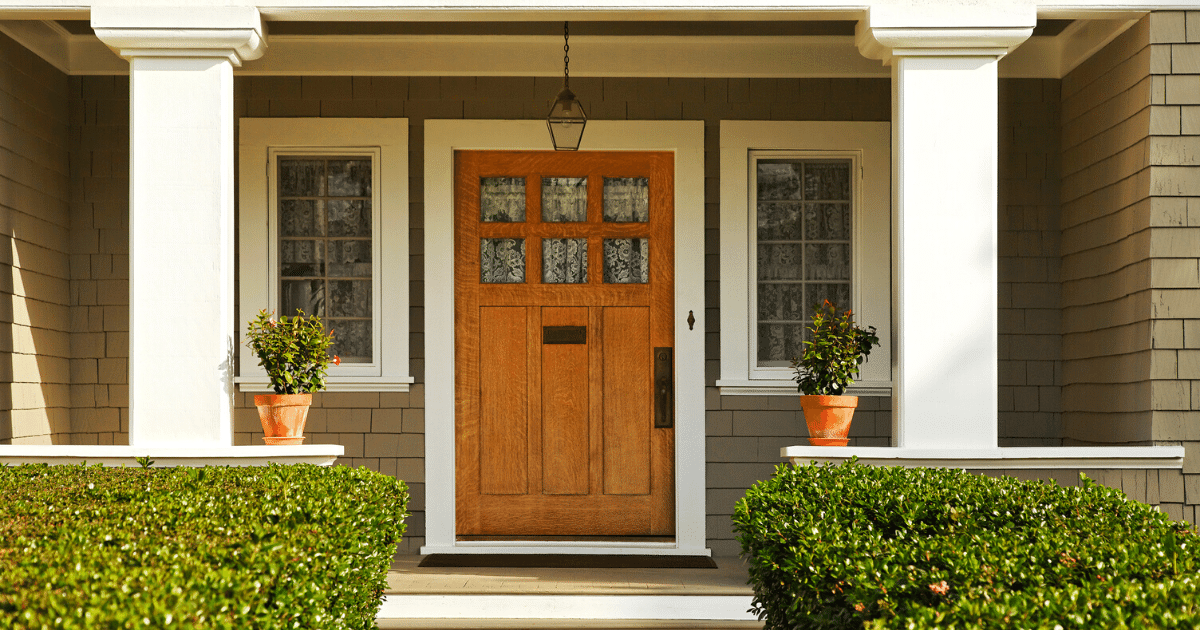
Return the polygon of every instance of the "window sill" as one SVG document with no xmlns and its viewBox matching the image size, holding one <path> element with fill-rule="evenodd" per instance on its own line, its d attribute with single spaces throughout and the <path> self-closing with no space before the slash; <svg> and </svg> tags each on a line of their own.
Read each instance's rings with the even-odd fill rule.
<svg viewBox="0 0 1200 630">
<path fill-rule="evenodd" d="M 390 378 L 374 377 L 327 377 L 325 392 L 409 392 L 411 384 L 415 381 L 413 377 Z M 234 382 L 242 392 L 266 393 L 273 393 L 269 379 L 254 377 L 235 377 Z"/>
<path fill-rule="evenodd" d="M 779 395 L 796 396 L 801 395 L 794 381 L 779 379 L 749 379 L 745 380 L 722 379 L 715 381 L 721 396 L 731 395 L 748 396 L 766 395 L 771 396 Z M 867 397 L 884 396 L 891 396 L 891 383 L 886 381 L 860 381 L 847 390 L 846 395 Z"/>
<path fill-rule="evenodd" d="M 793 465 L 804 465 L 810 462 L 838 464 L 856 456 L 861 464 L 880 466 L 923 467 L 941 467 L 977 470 L 988 469 L 1182 469 L 1184 454 L 1183 446 L 1041 447 L 1013 447 L 986 449 L 868 447 L 834 447 L 791 446 L 781 448 L 781 456 L 790 460 Z"/>
</svg>

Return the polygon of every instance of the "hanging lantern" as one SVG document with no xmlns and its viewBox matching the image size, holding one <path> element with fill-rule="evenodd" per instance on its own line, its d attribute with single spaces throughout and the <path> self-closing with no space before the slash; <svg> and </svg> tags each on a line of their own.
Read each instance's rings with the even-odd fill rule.
<svg viewBox="0 0 1200 630">
<path fill-rule="evenodd" d="M 547 124 L 555 151 L 571 151 L 578 150 L 586 123 L 586 117 L 581 104 L 569 88 L 569 23 L 564 21 L 564 85 L 547 117 Z"/>
</svg>

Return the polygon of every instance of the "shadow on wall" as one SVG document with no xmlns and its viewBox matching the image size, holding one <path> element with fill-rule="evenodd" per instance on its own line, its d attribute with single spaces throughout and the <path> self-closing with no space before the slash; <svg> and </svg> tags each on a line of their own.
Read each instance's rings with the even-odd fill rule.
<svg viewBox="0 0 1200 630">
<path fill-rule="evenodd" d="M 0 444 L 70 444 L 70 410 L 71 406 L 68 319 L 68 283 L 65 277 L 68 263 L 66 255 L 21 240 L 15 232 L 11 209 L 0 209 L 0 324 L 0 342 L 4 355 L 0 363 Z M 51 272 L 42 274 L 23 268 L 23 261 Z"/>
</svg>

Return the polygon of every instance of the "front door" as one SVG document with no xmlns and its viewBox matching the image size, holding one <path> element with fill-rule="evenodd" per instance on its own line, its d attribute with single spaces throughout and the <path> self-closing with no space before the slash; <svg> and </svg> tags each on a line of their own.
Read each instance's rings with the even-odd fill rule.
<svg viewBox="0 0 1200 630">
<path fill-rule="evenodd" d="M 576 152 L 458 151 L 455 160 L 455 327 L 457 532 L 460 538 L 594 538 L 674 535 L 674 450 L 672 365 L 674 280 L 673 205 L 673 154 L 664 152 Z"/>
</svg>

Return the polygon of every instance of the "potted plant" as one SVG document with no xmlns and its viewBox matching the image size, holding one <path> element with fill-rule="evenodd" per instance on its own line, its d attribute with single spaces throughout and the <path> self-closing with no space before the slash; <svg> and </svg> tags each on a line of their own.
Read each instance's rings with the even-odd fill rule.
<svg viewBox="0 0 1200 630">
<path fill-rule="evenodd" d="M 859 397 L 843 395 L 858 375 L 861 365 L 879 342 L 875 327 L 862 328 L 854 324 L 850 309 L 839 313 L 835 305 L 827 300 L 814 309 L 813 321 L 808 328 L 810 338 L 803 342 L 803 357 L 791 360 L 795 375 L 793 379 L 802 393 L 801 405 L 809 431 L 809 442 L 815 446 L 843 446 L 847 444 L 849 428 Z"/>
<path fill-rule="evenodd" d="M 300 444 L 304 440 L 303 430 L 312 398 L 311 393 L 325 389 L 326 371 L 330 362 L 340 366 L 340 357 L 330 358 L 327 351 L 333 342 L 333 331 L 325 332 L 318 316 L 305 317 L 303 311 L 297 309 L 297 316 L 276 318 L 263 309 L 248 325 L 246 345 L 259 357 L 259 364 L 266 370 L 275 394 L 254 396 L 267 444 Z"/>
</svg>

